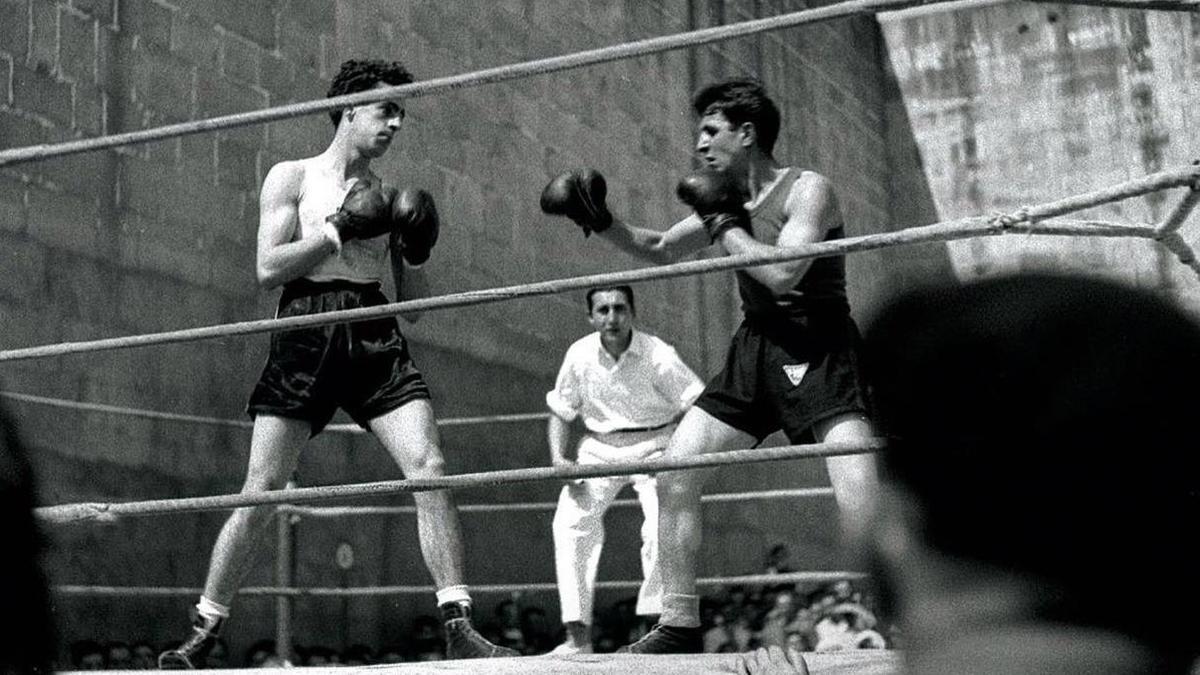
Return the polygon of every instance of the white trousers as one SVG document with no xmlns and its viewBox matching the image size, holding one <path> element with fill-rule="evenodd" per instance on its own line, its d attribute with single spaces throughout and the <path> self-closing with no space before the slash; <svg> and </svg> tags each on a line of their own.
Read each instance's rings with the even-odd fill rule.
<svg viewBox="0 0 1200 675">
<path fill-rule="evenodd" d="M 662 582 L 658 562 L 658 502 L 655 477 L 642 475 L 586 479 L 568 483 L 561 491 L 552 527 L 555 546 L 556 569 L 562 621 L 593 624 L 593 602 L 598 566 L 605 536 L 604 515 L 624 485 L 632 483 L 643 512 L 640 553 L 643 576 L 636 608 L 637 615 L 661 614 Z M 614 463 L 654 457 L 662 452 L 671 433 L 670 428 L 649 434 L 628 434 L 634 438 L 621 439 L 622 434 L 599 437 L 589 434 L 580 443 L 578 462 L 582 464 Z"/>
</svg>

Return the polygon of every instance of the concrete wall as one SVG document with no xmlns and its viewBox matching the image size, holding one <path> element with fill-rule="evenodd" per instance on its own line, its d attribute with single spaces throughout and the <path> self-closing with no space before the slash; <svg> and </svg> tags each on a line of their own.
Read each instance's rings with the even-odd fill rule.
<svg viewBox="0 0 1200 675">
<path fill-rule="evenodd" d="M 1015 3 L 951 11 L 902 11 L 883 21 L 883 31 L 939 216 L 944 219 L 1008 210 L 1095 189 L 1162 169 L 1188 165 L 1197 155 L 1197 76 L 1200 72 L 1200 21 L 1194 14 Z M 1054 269 L 1116 277 L 1173 296 L 1192 309 L 1200 311 L 1200 287 L 1194 273 L 1149 241 L 1127 240 L 1009 237 L 956 242 L 949 247 L 955 269 L 965 279 L 1024 269 Z M 1152 195 L 1093 210 L 1079 215 L 1117 222 L 1148 223 L 1162 219 L 1182 195 L 1177 191 Z M 1185 238 L 1194 245 L 1200 240 L 1194 223 L 1184 227 Z"/>
<path fill-rule="evenodd" d="M 436 294 L 630 268 L 636 261 L 537 211 L 537 194 L 550 176 L 573 165 L 594 165 L 608 176 L 614 208 L 631 220 L 660 228 L 686 214 L 672 198 L 674 182 L 689 168 L 693 123 L 686 103 L 696 85 L 734 74 L 761 76 L 784 107 L 786 124 L 778 156 L 828 173 L 839 187 L 851 235 L 935 220 L 911 133 L 873 20 L 857 19 L 409 101 L 409 117 L 394 149 L 375 166 L 385 179 L 425 187 L 437 197 L 445 227 L 429 268 Z M 353 56 L 398 57 L 421 79 L 800 9 L 804 3 L 761 0 L 613 0 L 565 5 L 547 0 L 489 0 L 335 3 L 331 0 L 0 0 L 0 146 L 9 147 L 113 133 L 321 97 L 338 62 Z M 0 341 L 5 348 L 269 317 L 277 295 L 257 290 L 252 275 L 259 181 L 273 162 L 319 152 L 331 134 L 326 117 L 312 117 L 13 167 L 0 171 Z M 15 407 L 36 454 L 46 503 L 184 496 L 237 491 L 244 470 L 249 436 L 239 431 L 53 411 L 18 403 Z M 565 345 L 585 331 L 581 293 L 433 313 L 406 329 L 442 416 L 539 411 Z M 265 357 L 266 338 L 261 336 L 8 364 L 0 374 L 9 390 L 144 408 L 237 418 Z M 222 514 L 200 514 L 53 530 L 49 567 L 55 583 L 199 586 Z M 306 520 L 297 526 L 297 582 L 313 585 L 427 584 L 411 518 L 365 518 L 336 524 Z M 718 506 L 707 511 L 703 574 L 752 571 L 767 545 L 786 540 L 803 566 L 834 566 L 830 503 Z M 738 315 L 731 274 L 639 285 L 638 302 L 643 327 L 675 343 L 701 374 L 715 372 Z M 469 578 L 476 583 L 552 580 L 548 512 L 504 517 L 466 515 Z M 295 637 L 303 644 L 385 643 L 401 636 L 413 614 L 432 610 L 431 598 L 298 601 Z M 63 643 L 82 638 L 166 640 L 180 636 L 189 599 L 57 599 Z M 448 428 L 443 435 L 451 472 L 474 471 L 545 464 L 541 427 Z M 325 435 L 303 457 L 299 480 L 308 486 L 399 477 L 399 472 L 373 440 Z M 851 259 L 851 293 L 859 309 L 913 276 L 949 273 L 944 248 L 927 246 L 915 252 L 867 254 Z M 824 483 L 819 463 L 724 472 L 714 491 Z M 635 578 L 637 517 L 626 511 L 613 513 L 602 578 Z M 235 652 L 273 631 L 271 602 L 244 598 L 228 634 Z M 555 485 L 461 494 L 462 502 L 549 500 Z M 357 562 L 345 572 L 333 564 L 339 543 L 352 545 Z M 247 583 L 271 583 L 269 553 Z M 556 612 L 553 596 L 533 600 Z"/>
</svg>

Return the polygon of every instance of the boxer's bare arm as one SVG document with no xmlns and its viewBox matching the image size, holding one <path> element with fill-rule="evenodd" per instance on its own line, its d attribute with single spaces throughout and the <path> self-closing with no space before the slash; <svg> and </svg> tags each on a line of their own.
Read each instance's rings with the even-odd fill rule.
<svg viewBox="0 0 1200 675">
<path fill-rule="evenodd" d="M 644 260 L 659 264 L 670 263 L 709 244 L 700 220 L 694 216 L 683 219 L 664 231 L 635 226 L 613 216 L 606 205 L 607 183 L 600 173 L 591 169 L 577 169 L 562 174 L 551 180 L 543 190 L 540 200 L 542 210 L 547 214 L 569 218 L 582 228 L 586 236 L 592 232 L 598 233 L 622 250 Z"/>
<path fill-rule="evenodd" d="M 698 217 L 692 214 L 663 231 L 631 225 L 621 219 L 614 219 L 613 226 L 599 234 L 622 250 L 643 260 L 657 264 L 669 264 L 704 248 L 709 244 L 707 236 Z"/>
<path fill-rule="evenodd" d="M 323 260 L 336 251 L 335 244 L 325 237 L 317 237 L 295 240 L 299 225 L 298 206 L 300 188 L 304 175 L 304 167 L 298 162 L 283 162 L 272 167 L 264 180 L 260 195 L 260 220 L 257 239 L 256 274 L 259 284 L 268 289 L 304 276 Z"/>
<path fill-rule="evenodd" d="M 771 252 L 783 248 L 822 241 L 829 229 L 840 223 L 839 209 L 830 182 L 819 174 L 806 171 L 791 187 L 785 206 L 788 218 L 774 246 L 757 241 L 745 230 L 733 227 L 721 235 L 720 242 L 727 252 L 733 255 Z M 793 288 L 808 270 L 813 259 L 805 259 L 762 266 L 748 267 L 742 270 L 776 294 L 783 293 Z"/>
</svg>

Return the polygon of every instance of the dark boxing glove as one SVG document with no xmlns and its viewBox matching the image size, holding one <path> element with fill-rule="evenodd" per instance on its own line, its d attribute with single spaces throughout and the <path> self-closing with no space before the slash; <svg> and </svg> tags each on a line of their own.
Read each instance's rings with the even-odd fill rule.
<svg viewBox="0 0 1200 675">
<path fill-rule="evenodd" d="M 391 202 L 383 191 L 364 180 L 358 180 L 351 187 L 338 210 L 325 218 L 336 231 L 341 244 L 353 239 L 370 239 L 391 231 Z"/>
<path fill-rule="evenodd" d="M 438 239 L 440 224 L 435 204 L 431 195 L 424 190 L 412 190 L 404 189 L 396 194 L 392 203 L 392 221 L 394 225 L 393 243 L 398 239 L 404 259 L 411 265 L 420 265 L 427 261 L 434 246 Z"/>
<path fill-rule="evenodd" d="M 711 242 L 716 242 L 724 232 L 732 228 L 739 228 L 751 232 L 749 215 L 744 206 L 744 194 L 735 181 L 722 172 L 710 170 L 702 170 L 684 177 L 677 186 L 676 193 L 680 201 L 692 207 L 700 218 Z"/>
<path fill-rule="evenodd" d="M 613 219 L 605 203 L 607 191 L 606 181 L 600 173 L 591 169 L 576 169 L 557 176 L 544 188 L 540 200 L 540 205 L 543 212 L 552 215 L 564 216 L 572 220 L 583 229 L 586 238 L 593 232 L 602 232 L 611 226 Z"/>
</svg>

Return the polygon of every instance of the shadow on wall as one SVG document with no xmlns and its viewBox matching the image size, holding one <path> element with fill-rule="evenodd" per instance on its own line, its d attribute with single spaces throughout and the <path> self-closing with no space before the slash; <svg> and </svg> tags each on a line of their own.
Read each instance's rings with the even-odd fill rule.
<svg viewBox="0 0 1200 675">
<path fill-rule="evenodd" d="M 873 231 L 893 231 L 937 222 L 941 220 L 926 173 L 911 119 L 891 61 L 886 42 L 881 32 L 878 37 L 880 76 L 889 182 L 887 186 L 889 222 Z M 869 316 L 892 293 L 919 283 L 942 282 L 956 277 L 946 243 L 932 243 L 885 249 L 851 256 L 848 266 L 848 283 L 854 293 L 855 309 L 859 317 Z M 866 270 L 869 265 L 870 272 L 858 273 L 859 269 Z"/>
</svg>

